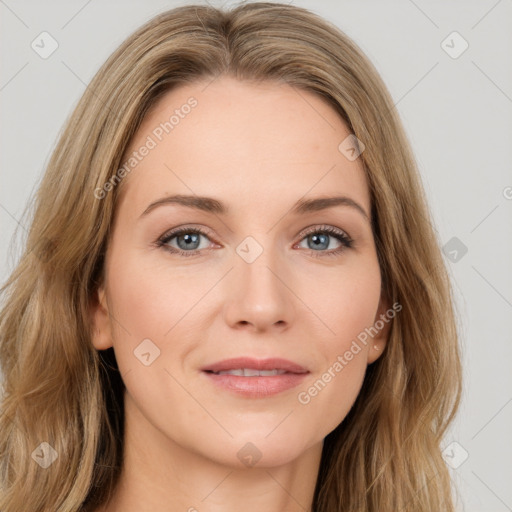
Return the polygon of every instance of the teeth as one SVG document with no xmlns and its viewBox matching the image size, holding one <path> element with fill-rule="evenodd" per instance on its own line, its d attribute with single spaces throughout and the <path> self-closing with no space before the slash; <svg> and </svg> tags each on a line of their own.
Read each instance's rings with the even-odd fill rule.
<svg viewBox="0 0 512 512">
<path fill-rule="evenodd" d="M 219 375 L 229 375 L 244 376 L 244 370 L 242 369 L 238 369 L 234 370 L 224 371 L 217 372 L 213 372 Z"/>
<path fill-rule="evenodd" d="M 231 370 L 215 372 L 213 372 L 219 375 L 232 375 L 248 377 L 261 376 L 270 376 L 281 375 L 287 372 L 284 370 L 280 370 L 276 369 L 272 370 L 264 370 L 260 371 L 255 369 L 235 369 Z"/>
</svg>

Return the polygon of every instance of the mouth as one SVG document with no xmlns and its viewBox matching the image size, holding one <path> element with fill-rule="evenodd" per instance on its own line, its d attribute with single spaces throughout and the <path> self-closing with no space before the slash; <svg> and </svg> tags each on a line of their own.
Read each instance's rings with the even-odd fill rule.
<svg viewBox="0 0 512 512">
<path fill-rule="evenodd" d="M 311 372 L 302 366 L 291 361 L 279 358 L 260 360 L 252 358 L 242 357 L 217 362 L 202 369 L 202 373 L 206 375 L 216 386 L 226 391 L 250 398 L 262 398 L 288 390 L 297 386 Z"/>
<path fill-rule="evenodd" d="M 288 373 L 292 373 L 282 369 L 263 370 L 259 370 L 251 368 L 243 368 L 237 369 L 219 371 L 218 372 L 207 370 L 208 373 L 212 373 L 216 375 L 232 375 L 246 377 L 256 377 L 263 376 L 267 377 L 271 376 L 280 375 Z"/>
<path fill-rule="evenodd" d="M 216 362 L 207 366 L 202 368 L 203 371 L 219 374 L 223 372 L 230 372 L 231 375 L 245 376 L 246 377 L 279 375 L 285 373 L 301 374 L 308 373 L 307 369 L 299 364 L 289 360 L 281 358 L 274 358 L 258 359 L 250 357 L 237 357 Z"/>
</svg>

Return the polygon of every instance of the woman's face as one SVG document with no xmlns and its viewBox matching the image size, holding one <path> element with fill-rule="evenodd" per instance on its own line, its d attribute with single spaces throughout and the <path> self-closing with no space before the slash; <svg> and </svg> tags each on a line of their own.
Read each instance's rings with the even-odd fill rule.
<svg viewBox="0 0 512 512">
<path fill-rule="evenodd" d="M 384 349 L 386 329 L 362 342 L 364 330 L 372 327 L 388 305 L 380 301 L 381 276 L 369 218 L 371 207 L 368 187 L 360 158 L 349 158 L 338 148 L 350 133 L 333 108 L 311 93 L 268 82 L 257 85 L 223 77 L 180 87 L 166 94 L 148 114 L 130 145 L 123 163 L 132 157 L 116 215 L 106 261 L 106 279 L 98 294 L 99 302 L 94 309 L 95 347 L 100 350 L 113 346 L 126 389 L 126 414 L 134 429 L 217 462 L 233 466 L 256 463 L 260 466 L 287 463 L 317 444 L 344 419 L 360 390 L 367 365 L 375 360 Z M 269 376 L 219 376 L 203 370 L 218 362 L 240 356 L 257 359 L 282 358 L 302 367 L 306 373 Z M 345 197 L 330 204 L 310 200 Z M 252 369 L 258 362 L 234 363 Z M 188 196 L 180 203 L 166 198 Z M 284 364 L 270 362 L 277 370 Z"/>
</svg>

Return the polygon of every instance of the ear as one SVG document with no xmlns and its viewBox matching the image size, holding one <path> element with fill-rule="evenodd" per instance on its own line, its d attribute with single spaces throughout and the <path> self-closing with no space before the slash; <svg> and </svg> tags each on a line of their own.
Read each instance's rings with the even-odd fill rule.
<svg viewBox="0 0 512 512">
<path fill-rule="evenodd" d="M 93 295 L 90 304 L 90 309 L 92 325 L 92 342 L 94 347 L 98 350 L 104 350 L 113 346 L 112 339 L 111 323 L 108 309 L 105 290 L 102 284 Z"/>
<path fill-rule="evenodd" d="M 387 344 L 393 316 L 386 314 L 390 309 L 389 300 L 382 294 L 372 328 L 369 330 L 372 332 L 372 336 L 369 340 L 368 344 L 369 346 L 367 363 L 370 364 L 376 361 L 382 354 Z"/>
</svg>

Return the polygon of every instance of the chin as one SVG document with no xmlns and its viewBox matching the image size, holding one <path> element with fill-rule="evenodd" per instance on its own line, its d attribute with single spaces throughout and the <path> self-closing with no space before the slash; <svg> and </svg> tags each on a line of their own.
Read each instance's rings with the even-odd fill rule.
<svg viewBox="0 0 512 512">
<path fill-rule="evenodd" d="M 239 435 L 225 443 L 220 443 L 219 462 L 226 465 L 235 467 L 239 469 L 252 467 L 259 468 L 266 468 L 282 466 L 298 458 L 306 452 L 309 447 L 304 444 L 304 436 L 301 436 L 302 442 L 295 442 L 288 432 L 283 430 L 279 436 L 275 431 L 269 434 L 270 430 L 264 432 L 258 431 L 249 432 Z M 216 458 L 213 453 L 213 458 Z"/>
</svg>

